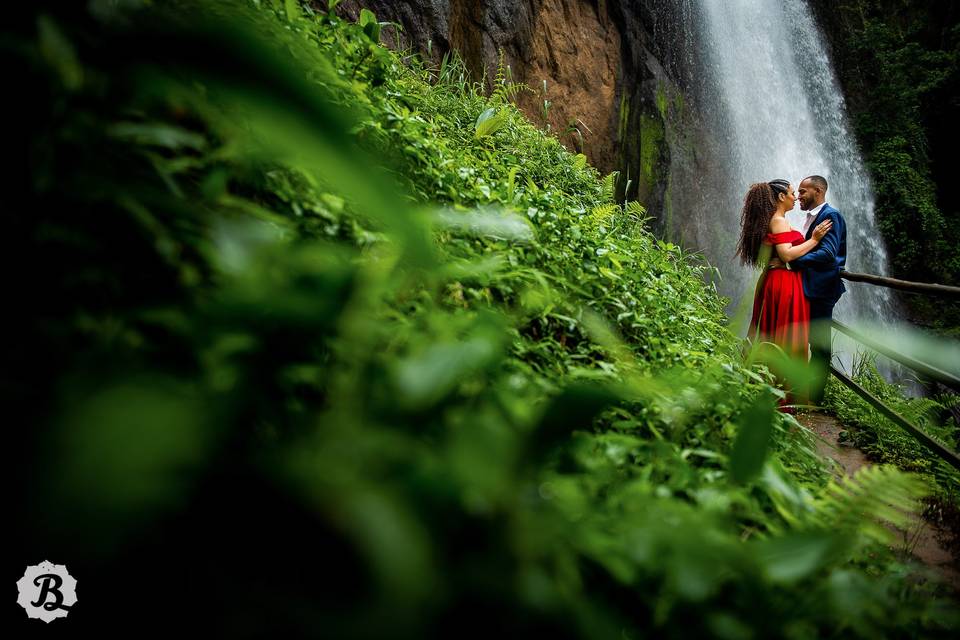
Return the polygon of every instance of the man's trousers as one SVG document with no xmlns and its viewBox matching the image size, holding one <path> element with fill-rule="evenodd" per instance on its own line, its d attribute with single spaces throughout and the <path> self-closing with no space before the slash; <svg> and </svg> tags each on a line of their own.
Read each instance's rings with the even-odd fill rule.
<svg viewBox="0 0 960 640">
<path fill-rule="evenodd" d="M 810 332 L 809 336 L 811 352 L 810 362 L 812 375 L 810 401 L 814 404 L 821 406 L 832 356 L 832 314 L 836 302 L 822 299 L 810 298 Z"/>
</svg>

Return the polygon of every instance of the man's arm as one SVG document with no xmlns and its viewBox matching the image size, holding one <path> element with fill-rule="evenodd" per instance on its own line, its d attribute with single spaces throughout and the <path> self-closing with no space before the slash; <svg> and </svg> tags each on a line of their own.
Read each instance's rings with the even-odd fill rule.
<svg viewBox="0 0 960 640">
<path fill-rule="evenodd" d="M 836 259 L 840 244 L 840 224 L 837 214 L 831 213 L 825 217 L 833 222 L 833 225 L 816 248 L 804 255 L 789 262 L 790 268 L 805 268 L 813 266 L 832 266 L 836 264 Z"/>
</svg>

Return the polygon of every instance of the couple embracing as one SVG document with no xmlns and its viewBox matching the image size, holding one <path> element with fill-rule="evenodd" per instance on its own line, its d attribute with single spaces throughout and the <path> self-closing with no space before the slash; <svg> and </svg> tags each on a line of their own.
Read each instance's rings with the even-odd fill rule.
<svg viewBox="0 0 960 640">
<path fill-rule="evenodd" d="M 757 285 L 748 337 L 753 340 L 774 343 L 792 358 L 806 362 L 809 344 L 812 383 L 807 400 L 814 404 L 821 405 L 831 356 L 831 325 L 833 309 L 845 289 L 839 275 L 846 261 L 846 224 L 839 211 L 824 201 L 828 184 L 824 177 L 813 175 L 802 180 L 796 193 L 791 183 L 781 179 L 752 185 L 747 193 L 741 215 L 741 232 L 737 253 L 743 263 L 766 268 Z M 802 232 L 792 228 L 784 215 L 793 210 L 797 200 L 807 214 Z"/>
</svg>

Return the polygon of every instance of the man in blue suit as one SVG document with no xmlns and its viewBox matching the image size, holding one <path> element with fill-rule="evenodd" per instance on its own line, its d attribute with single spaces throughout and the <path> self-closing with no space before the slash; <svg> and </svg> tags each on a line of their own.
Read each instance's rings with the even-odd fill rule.
<svg viewBox="0 0 960 640">
<path fill-rule="evenodd" d="M 824 201 L 828 185 L 826 179 L 816 174 L 801 180 L 798 190 L 798 198 L 802 210 L 807 212 L 803 230 L 806 239 L 810 239 L 813 229 L 820 223 L 828 219 L 832 221 L 832 227 L 816 248 L 789 263 L 787 268 L 801 271 L 804 292 L 809 301 L 811 318 L 810 335 L 812 381 L 810 399 L 813 404 L 821 405 L 831 360 L 831 325 L 834 306 L 846 289 L 840 277 L 840 270 L 844 267 L 846 259 L 846 228 L 844 219 L 839 211 Z"/>
</svg>

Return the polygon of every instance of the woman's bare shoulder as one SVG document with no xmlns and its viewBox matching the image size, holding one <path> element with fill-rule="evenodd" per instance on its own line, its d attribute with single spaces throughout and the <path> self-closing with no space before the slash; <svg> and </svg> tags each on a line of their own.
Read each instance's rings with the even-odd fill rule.
<svg viewBox="0 0 960 640">
<path fill-rule="evenodd" d="M 782 217 L 772 217 L 770 224 L 770 232 L 774 234 L 787 232 L 791 230 L 790 226 L 786 219 Z"/>
</svg>

